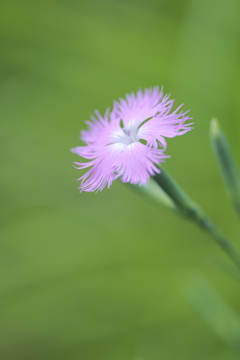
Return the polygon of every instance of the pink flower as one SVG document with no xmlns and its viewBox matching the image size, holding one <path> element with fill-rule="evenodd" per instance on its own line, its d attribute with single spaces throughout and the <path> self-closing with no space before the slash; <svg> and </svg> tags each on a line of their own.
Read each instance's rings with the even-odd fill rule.
<svg viewBox="0 0 240 360">
<path fill-rule="evenodd" d="M 164 161 L 168 156 L 164 154 L 167 145 L 165 137 L 170 138 L 184 134 L 193 128 L 184 122 L 192 118 L 187 116 L 188 111 L 185 112 L 179 111 L 182 105 L 170 114 L 175 100 L 169 100 L 169 95 L 163 96 L 162 92 L 157 86 L 152 89 L 139 90 L 136 95 L 133 93 L 126 95 L 126 99 L 120 99 L 119 102 L 114 102 L 112 113 L 108 108 L 103 117 L 99 112 L 95 111 L 96 117 L 92 116 L 91 121 L 87 121 L 88 130 L 83 130 L 80 137 L 87 145 L 74 148 L 71 151 L 91 161 L 84 163 L 75 163 L 78 169 L 90 168 L 79 180 L 81 180 L 80 190 L 89 192 L 102 190 L 107 185 L 109 188 L 113 181 L 121 176 L 121 181 L 136 184 L 146 184 L 150 176 L 153 176 L 160 171 L 157 165 Z"/>
</svg>

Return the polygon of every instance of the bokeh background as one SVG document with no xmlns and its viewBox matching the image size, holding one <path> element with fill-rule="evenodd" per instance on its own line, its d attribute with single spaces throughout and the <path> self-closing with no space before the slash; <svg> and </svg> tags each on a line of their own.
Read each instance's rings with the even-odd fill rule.
<svg viewBox="0 0 240 360">
<path fill-rule="evenodd" d="M 1 208 L 0 253 L 0 358 L 4 360 L 74 360 L 78 359 L 99 360 L 201 360 L 235 360 L 234 354 L 193 308 L 186 293 L 199 276 L 205 278 L 236 311 L 240 311 L 240 286 L 214 265 L 213 257 L 225 257 L 206 234 L 168 211 L 149 204 L 117 180 L 110 189 L 97 194 L 87 193 L 79 194 L 77 179 L 82 172 L 71 167 L 78 158 L 68 150 L 81 144 L 79 134 L 89 116 L 96 108 L 102 112 L 116 99 L 131 91 L 156 85 L 164 85 L 164 91 L 176 99 L 176 106 L 185 102 L 185 109 L 190 108 L 195 122 L 195 131 L 169 141 L 168 152 L 171 156 L 165 167 L 194 199 L 198 201 L 227 234 L 239 245 L 239 223 L 226 196 L 209 143 L 209 121 L 212 116 L 218 117 L 237 158 L 239 151 L 240 121 L 240 20 L 240 0 L 57 0 L 2 0 L 0 6 L 0 139 L 2 150 L 0 186 Z"/>
</svg>

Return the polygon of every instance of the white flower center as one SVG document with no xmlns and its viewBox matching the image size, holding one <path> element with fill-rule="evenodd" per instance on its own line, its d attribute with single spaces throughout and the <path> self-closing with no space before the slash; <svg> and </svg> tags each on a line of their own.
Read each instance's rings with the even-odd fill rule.
<svg viewBox="0 0 240 360">
<path fill-rule="evenodd" d="M 139 141 L 138 132 L 138 127 L 132 123 L 130 123 L 127 128 L 122 128 L 114 134 L 114 142 L 122 144 L 126 146 L 134 143 Z"/>
</svg>

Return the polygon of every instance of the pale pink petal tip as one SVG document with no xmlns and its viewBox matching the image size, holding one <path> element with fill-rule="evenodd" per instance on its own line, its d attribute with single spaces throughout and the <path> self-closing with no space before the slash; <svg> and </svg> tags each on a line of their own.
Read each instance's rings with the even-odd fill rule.
<svg viewBox="0 0 240 360">
<path fill-rule="evenodd" d="M 163 91 L 156 87 L 142 91 L 141 89 L 136 93 L 127 94 L 125 99 L 119 99 L 119 102 L 114 101 L 112 113 L 108 108 L 103 117 L 98 111 L 95 111 L 95 115 L 91 117 L 91 121 L 86 121 L 89 130 L 82 130 L 81 137 L 86 146 L 81 146 L 71 149 L 71 151 L 86 159 L 91 160 L 88 162 L 75 164 L 78 169 L 90 168 L 80 179 L 80 191 L 92 192 L 93 191 L 102 191 L 106 186 L 109 188 L 114 180 L 120 177 L 123 182 L 128 182 L 141 185 L 146 184 L 150 177 L 160 172 L 158 165 L 165 160 L 168 156 L 164 154 L 167 144 L 166 138 L 171 138 L 184 134 L 192 129 L 192 123 L 188 123 L 192 118 L 187 115 L 189 111 L 180 111 L 182 104 L 172 112 L 174 100 L 169 100 L 170 95 L 163 95 Z"/>
</svg>

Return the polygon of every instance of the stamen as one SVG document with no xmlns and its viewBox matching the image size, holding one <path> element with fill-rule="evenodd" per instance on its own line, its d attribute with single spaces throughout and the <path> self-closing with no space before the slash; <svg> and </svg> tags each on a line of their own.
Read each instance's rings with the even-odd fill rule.
<svg viewBox="0 0 240 360">
<path fill-rule="evenodd" d="M 124 128 L 122 128 L 123 133 L 128 136 L 130 136 L 130 134 L 129 130 L 128 130 Z"/>
<path fill-rule="evenodd" d="M 131 138 L 133 141 L 134 142 L 138 141 L 136 140 L 138 139 L 134 138 L 130 130 L 125 129 L 127 128 L 122 128 L 123 133 L 127 136 Z"/>
</svg>

